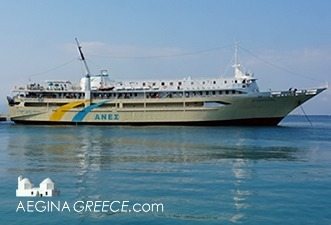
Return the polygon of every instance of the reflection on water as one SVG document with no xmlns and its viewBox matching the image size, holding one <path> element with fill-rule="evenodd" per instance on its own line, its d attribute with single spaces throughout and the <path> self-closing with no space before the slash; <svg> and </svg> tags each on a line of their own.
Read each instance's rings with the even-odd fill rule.
<svg viewBox="0 0 331 225">
<path fill-rule="evenodd" d="M 73 127 L 21 126 L 8 126 L 8 137 L 4 143 L 8 160 L 5 171 L 15 177 L 21 174 L 31 176 L 40 179 L 47 175 L 58 181 L 63 197 L 73 200 L 107 200 L 114 199 L 147 202 L 152 201 L 163 202 L 167 210 L 162 214 L 151 215 L 157 218 L 165 219 L 170 223 L 174 221 L 193 221 L 219 224 L 219 222 L 244 223 L 250 216 L 251 211 L 256 209 L 256 199 L 263 203 L 260 196 L 266 186 L 273 184 L 273 179 L 282 181 L 294 178 L 284 169 L 290 162 L 294 165 L 307 161 L 311 155 L 309 143 L 302 144 L 296 134 L 299 130 L 283 127 L 279 128 L 185 127 L 95 127 L 91 126 Z M 91 215 L 77 215 L 85 220 L 90 217 L 102 219 L 109 216 L 118 218 L 118 215 L 108 214 L 93 214 Z M 277 169 L 270 173 L 269 164 L 280 165 Z M 256 181 L 263 177 L 260 183 Z M 144 218 L 148 215 L 138 215 Z"/>
<path fill-rule="evenodd" d="M 188 135 L 184 129 L 180 129 L 178 134 L 178 129 L 166 128 L 156 130 L 152 128 L 142 128 L 143 132 L 138 129 L 122 128 L 120 130 L 95 127 L 66 127 L 62 128 L 44 127 L 14 127 L 12 132 L 20 132 L 23 134 L 17 135 L 11 135 L 8 144 L 9 154 L 15 158 L 20 158 L 24 161 L 35 163 L 38 158 L 45 160 L 56 159 L 60 158 L 63 163 L 79 163 L 83 169 L 89 168 L 95 170 L 114 163 L 137 162 L 153 162 L 188 163 L 227 159 L 268 160 L 296 160 L 296 154 L 299 150 L 299 148 L 291 146 L 287 148 L 286 144 L 278 145 L 260 142 L 249 137 L 250 133 L 242 132 L 239 139 L 237 133 L 232 136 L 228 133 L 224 132 L 226 141 L 212 139 L 210 143 L 209 133 L 198 129 L 189 129 Z M 189 138 L 180 138 L 180 135 L 189 136 Z M 156 136 L 154 131 L 158 131 Z"/>
<path fill-rule="evenodd" d="M 234 182 L 235 186 L 235 188 L 233 191 L 233 197 L 234 207 L 236 210 L 236 214 L 232 216 L 233 217 L 229 220 L 232 222 L 238 222 L 245 218 L 245 214 L 243 210 L 244 209 L 246 209 L 250 207 L 250 206 L 249 202 L 247 198 L 252 194 L 251 191 L 246 189 L 242 187 L 242 183 L 246 183 L 246 180 L 251 179 L 252 174 L 251 173 L 249 166 L 247 166 L 247 160 L 243 159 L 235 159 L 233 163 L 233 167 L 232 170 L 235 178 Z"/>
</svg>

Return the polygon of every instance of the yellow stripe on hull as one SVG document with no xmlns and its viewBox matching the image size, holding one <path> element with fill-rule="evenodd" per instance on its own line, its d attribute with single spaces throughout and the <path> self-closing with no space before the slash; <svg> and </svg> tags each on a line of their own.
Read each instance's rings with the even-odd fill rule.
<svg viewBox="0 0 331 225">
<path fill-rule="evenodd" d="M 86 101 L 74 101 L 76 102 L 71 102 L 60 107 L 53 112 L 49 118 L 50 121 L 60 121 L 64 115 L 67 111 L 72 109 L 84 103 Z"/>
</svg>

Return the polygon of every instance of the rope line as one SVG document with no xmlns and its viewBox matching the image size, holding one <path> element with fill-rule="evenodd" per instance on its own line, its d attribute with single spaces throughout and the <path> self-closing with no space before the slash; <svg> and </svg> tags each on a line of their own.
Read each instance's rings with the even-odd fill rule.
<svg viewBox="0 0 331 225">
<path fill-rule="evenodd" d="M 297 73 L 288 69 L 288 68 L 281 66 L 266 60 L 253 53 L 249 50 L 245 48 L 241 47 L 243 46 L 238 46 L 238 47 L 254 57 L 264 63 L 274 68 L 282 71 L 287 72 L 287 73 L 297 77 L 304 78 L 314 81 L 322 82 L 323 81 L 301 74 Z"/>
<path fill-rule="evenodd" d="M 44 71 L 36 73 L 34 73 L 26 76 L 30 78 L 41 75 L 54 71 L 66 66 L 71 63 L 77 60 L 76 58 L 73 59 L 71 59 L 71 60 L 61 64 L 55 67 L 53 67 Z"/>
<path fill-rule="evenodd" d="M 107 58 L 120 59 L 146 59 L 161 58 L 165 58 L 178 57 L 185 56 L 196 55 L 209 52 L 215 51 L 231 47 L 233 45 L 225 45 L 227 46 L 222 46 L 206 49 L 196 51 L 192 52 L 181 53 L 179 54 L 161 55 L 142 56 L 118 56 L 93 54 L 89 54 L 89 55 L 94 56 Z"/>
</svg>

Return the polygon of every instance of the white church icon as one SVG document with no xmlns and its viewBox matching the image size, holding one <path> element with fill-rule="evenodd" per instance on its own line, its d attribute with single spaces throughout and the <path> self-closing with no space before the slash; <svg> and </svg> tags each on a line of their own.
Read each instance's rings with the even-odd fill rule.
<svg viewBox="0 0 331 225">
<path fill-rule="evenodd" d="M 41 183 L 39 187 L 34 187 L 34 186 L 28 178 L 24 178 L 20 175 L 18 178 L 18 187 L 16 191 L 16 197 L 50 197 L 55 196 L 59 194 L 59 192 L 55 187 L 55 183 L 49 178 L 44 179 Z"/>
</svg>

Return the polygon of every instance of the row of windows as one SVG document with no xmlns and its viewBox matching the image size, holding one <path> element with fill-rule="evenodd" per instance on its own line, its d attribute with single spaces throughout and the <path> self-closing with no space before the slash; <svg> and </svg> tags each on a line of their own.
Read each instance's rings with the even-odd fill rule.
<svg viewBox="0 0 331 225">
<path fill-rule="evenodd" d="M 101 108 L 143 108 L 168 107 L 182 107 L 184 102 L 180 102 L 176 101 L 178 102 L 147 102 L 146 104 L 142 103 L 134 103 L 132 102 L 119 104 L 121 103 L 106 103 L 99 106 Z M 65 103 L 54 105 L 50 103 L 25 103 L 24 106 L 29 107 L 60 107 L 61 105 L 65 105 Z M 187 107 L 200 107 L 204 105 L 204 102 L 186 102 L 185 105 Z M 82 105 L 76 106 L 77 108 L 84 107 L 84 104 L 80 104 Z"/>
<path fill-rule="evenodd" d="M 92 98 L 96 98 L 96 99 L 100 98 L 104 99 L 113 98 L 121 99 L 140 98 L 166 98 L 181 97 L 185 94 L 185 97 L 208 96 L 222 95 L 237 94 L 243 94 L 244 92 L 233 90 L 223 90 L 217 91 L 192 91 L 184 92 L 180 91 L 174 92 L 148 92 L 144 93 L 140 92 L 140 93 L 135 92 L 123 93 L 100 93 L 100 92 L 92 94 Z M 42 100 L 44 98 L 55 98 L 59 99 L 66 98 L 76 98 L 80 99 L 85 97 L 83 93 L 75 94 L 74 93 L 66 94 L 63 93 L 58 95 L 52 95 L 41 93 L 35 94 L 37 93 L 29 93 L 25 97 L 30 98 L 38 98 Z M 22 98 L 25 95 L 21 95 Z"/>
<path fill-rule="evenodd" d="M 180 80 L 177 84 L 179 85 L 177 86 L 181 86 L 182 84 L 182 83 Z M 166 84 L 165 82 L 161 82 L 161 86 L 165 86 Z M 174 82 L 169 82 L 169 85 L 172 86 L 174 85 Z M 152 86 L 156 86 L 156 82 L 154 82 L 153 81 Z M 234 83 L 239 83 L 239 81 L 238 80 L 234 80 Z M 227 84 L 228 81 L 226 80 L 224 80 L 224 84 Z M 246 82 L 246 80 L 242 80 L 242 83 L 245 84 Z M 217 83 L 216 81 L 212 81 L 212 84 L 216 84 Z M 141 84 L 145 87 L 146 85 L 145 81 L 144 83 Z M 194 85 L 194 81 L 191 81 L 191 85 Z M 203 81 L 202 84 L 205 85 L 206 83 L 206 81 Z"/>
<path fill-rule="evenodd" d="M 165 98 L 182 97 L 184 93 L 186 97 L 204 96 L 219 95 L 239 94 L 243 94 L 244 92 L 233 90 L 223 90 L 219 91 L 200 91 L 180 92 L 156 92 L 140 93 L 138 96 L 138 93 L 109 93 L 105 94 L 97 93 L 93 94 L 93 98 L 122 98 L 127 99 L 140 96 L 142 98 L 146 97 L 147 98 Z"/>
</svg>

